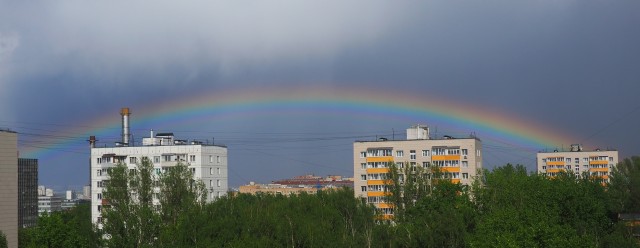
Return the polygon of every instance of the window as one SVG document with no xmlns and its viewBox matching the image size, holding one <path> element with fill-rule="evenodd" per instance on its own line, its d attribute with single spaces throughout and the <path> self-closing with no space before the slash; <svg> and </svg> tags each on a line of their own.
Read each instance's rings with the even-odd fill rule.
<svg viewBox="0 0 640 248">
<path fill-rule="evenodd" d="M 428 150 L 422 150 L 422 156 L 425 157 L 430 156 L 429 153 L 431 152 Z"/>
<path fill-rule="evenodd" d="M 477 157 L 481 156 L 481 151 L 479 148 L 476 152 L 476 156 L 479 156 Z"/>
<path fill-rule="evenodd" d="M 210 175 L 213 175 L 213 168 L 210 168 Z"/>
<path fill-rule="evenodd" d="M 196 169 L 195 168 L 191 168 L 192 177 L 193 175 L 194 177 L 196 173 Z"/>
<path fill-rule="evenodd" d="M 403 157 L 404 153 L 403 154 L 403 150 L 397 150 L 396 153 L 396 157 Z"/>
<path fill-rule="evenodd" d="M 542 166 L 542 169 L 545 170 L 547 169 L 547 166 Z"/>
<path fill-rule="evenodd" d="M 213 163 L 213 157 L 211 154 L 209 157 L 209 162 L 212 163 Z"/>
<path fill-rule="evenodd" d="M 567 158 L 565 159 L 566 163 L 571 163 L 571 158 Z"/>
<path fill-rule="evenodd" d="M 194 155 L 190 155 L 189 158 L 190 163 L 191 162 L 195 162 L 196 160 L 196 156 Z"/>
<path fill-rule="evenodd" d="M 588 162 L 589 160 L 589 158 L 585 157 L 583 158 L 583 162 Z"/>
<path fill-rule="evenodd" d="M 173 156 L 170 155 L 163 155 L 163 161 L 167 162 L 171 161 L 171 157 Z"/>
<path fill-rule="evenodd" d="M 366 156 L 366 152 L 362 151 L 364 152 L 360 152 L 360 156 L 361 158 L 365 158 Z"/>
<path fill-rule="evenodd" d="M 156 175 L 160 175 L 161 173 L 161 169 L 159 168 L 155 168 Z"/>
<path fill-rule="evenodd" d="M 101 164 L 102 162 L 102 158 L 97 158 L 96 160 L 97 164 Z"/>
<path fill-rule="evenodd" d="M 220 175 L 221 173 L 221 169 L 219 168 L 217 168 L 217 174 Z"/>
<path fill-rule="evenodd" d="M 609 157 L 609 161 L 612 162 L 613 162 L 613 157 Z"/>
<path fill-rule="evenodd" d="M 397 162 L 397 167 L 401 169 L 404 168 L 404 163 L 402 162 Z"/>
<path fill-rule="evenodd" d="M 160 156 L 154 156 L 154 163 L 160 163 Z"/>
<path fill-rule="evenodd" d="M 445 149 L 441 148 L 435 148 L 432 150 L 434 155 L 445 155 Z"/>
<path fill-rule="evenodd" d="M 468 179 L 468 173 L 462 173 L 462 179 Z"/>
<path fill-rule="evenodd" d="M 423 167 L 426 167 L 424 168 L 430 167 L 430 163 L 428 162 L 423 162 Z"/>
<path fill-rule="evenodd" d="M 415 160 L 416 158 L 416 151 L 414 150 L 410 150 L 410 158 L 411 160 Z"/>
<path fill-rule="evenodd" d="M 221 160 L 220 156 L 216 156 L 216 162 L 219 163 L 221 162 Z"/>
<path fill-rule="evenodd" d="M 221 181 L 219 180 L 217 180 L 217 187 L 221 187 Z"/>
<path fill-rule="evenodd" d="M 102 206 L 100 205 L 97 206 L 97 211 L 100 212 L 101 212 Z"/>
<path fill-rule="evenodd" d="M 367 180 L 367 176 L 365 175 L 361 175 L 361 180 Z"/>
<path fill-rule="evenodd" d="M 97 199 L 100 200 L 102 199 L 102 193 L 98 193 L 97 195 Z"/>
<path fill-rule="evenodd" d="M 213 180 L 210 180 L 210 187 L 213 187 Z"/>
<path fill-rule="evenodd" d="M 468 161 L 462 161 L 462 167 L 464 168 L 468 168 Z"/>
<path fill-rule="evenodd" d="M 97 171 L 97 176 L 102 176 L 102 171 L 103 170 L 99 169 Z"/>
<path fill-rule="evenodd" d="M 137 162 L 137 158 L 135 157 L 130 157 L 129 159 L 129 163 L 132 164 L 136 164 Z"/>
<path fill-rule="evenodd" d="M 468 155 L 468 149 L 462 149 L 462 155 L 466 155 L 464 156 Z"/>
<path fill-rule="evenodd" d="M 366 165 L 367 167 L 366 163 L 361 163 L 361 169 L 366 169 Z"/>
<path fill-rule="evenodd" d="M 367 186 L 361 186 L 361 190 L 362 192 L 366 192 L 367 190 Z"/>
</svg>

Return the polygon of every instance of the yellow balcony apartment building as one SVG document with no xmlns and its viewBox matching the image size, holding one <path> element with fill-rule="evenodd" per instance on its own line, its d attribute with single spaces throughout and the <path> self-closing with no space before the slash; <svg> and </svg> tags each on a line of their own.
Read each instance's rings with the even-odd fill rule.
<svg viewBox="0 0 640 248">
<path fill-rule="evenodd" d="M 618 164 L 618 151 L 614 150 L 603 150 L 597 149 L 594 151 L 583 151 L 582 145 L 574 144 L 569 151 L 560 151 L 556 150 L 552 152 L 541 152 L 537 153 L 537 171 L 548 176 L 553 177 L 562 171 L 575 173 L 577 176 L 581 176 L 584 172 L 588 172 L 590 176 L 603 178 L 603 183 L 609 182 L 609 177 L 613 169 Z"/>
<path fill-rule="evenodd" d="M 434 166 L 440 167 L 446 178 L 450 178 L 452 182 L 470 186 L 478 170 L 482 168 L 482 151 L 481 142 L 477 137 L 463 138 L 454 138 L 447 136 L 441 139 L 429 139 L 429 127 L 419 125 L 408 128 L 406 140 L 393 140 L 381 139 L 374 141 L 354 141 L 354 187 L 355 197 L 364 199 L 378 208 L 384 214 L 383 218 L 390 218 L 393 214 L 393 206 L 386 201 L 385 192 L 387 174 L 389 173 L 388 164 L 393 161 L 400 168 L 407 166 L 427 167 Z"/>
</svg>

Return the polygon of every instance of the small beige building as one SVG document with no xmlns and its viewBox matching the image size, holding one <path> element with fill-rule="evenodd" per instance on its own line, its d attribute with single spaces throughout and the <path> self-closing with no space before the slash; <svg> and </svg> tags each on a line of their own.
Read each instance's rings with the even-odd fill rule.
<svg viewBox="0 0 640 248">
<path fill-rule="evenodd" d="M 392 161 L 402 168 L 408 166 L 426 167 L 439 166 L 446 178 L 450 178 L 452 182 L 470 185 L 473 181 L 478 170 L 482 168 L 482 149 L 481 142 L 477 137 L 459 138 L 445 136 L 441 139 L 431 139 L 428 126 L 417 125 L 407 129 L 406 140 L 393 140 L 381 139 L 374 141 L 357 141 L 353 143 L 354 171 L 354 187 L 355 197 L 365 199 L 383 212 L 386 218 L 393 214 L 393 206 L 386 202 L 385 191 L 385 183 L 389 170 L 388 166 Z"/>
<path fill-rule="evenodd" d="M 568 172 L 572 172 L 579 176 L 586 172 L 593 177 L 601 177 L 605 183 L 608 182 L 612 169 L 618 164 L 618 151 L 614 150 L 603 150 L 597 149 L 593 151 L 584 151 L 581 145 L 577 144 L 571 145 L 571 150 L 565 151 L 555 150 L 551 152 L 541 152 L 537 153 L 537 172 L 554 177 L 561 171 Z"/>
<path fill-rule="evenodd" d="M 15 132 L 4 130 L 0 130 L 0 230 L 6 235 L 8 247 L 18 247 L 18 162 L 17 139 L 17 133 Z"/>
</svg>

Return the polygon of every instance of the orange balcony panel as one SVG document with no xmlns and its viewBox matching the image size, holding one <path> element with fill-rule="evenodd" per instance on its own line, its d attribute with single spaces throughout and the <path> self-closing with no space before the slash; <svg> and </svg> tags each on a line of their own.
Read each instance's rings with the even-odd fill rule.
<svg viewBox="0 0 640 248">
<path fill-rule="evenodd" d="M 610 170 L 607 168 L 590 168 L 589 171 L 594 172 L 607 172 Z"/>
<path fill-rule="evenodd" d="M 443 160 L 460 160 L 460 155 L 436 155 L 432 156 L 432 161 Z"/>
<path fill-rule="evenodd" d="M 598 160 L 596 161 L 590 161 L 589 164 L 592 165 L 608 164 L 608 161 L 604 160 Z"/>
<path fill-rule="evenodd" d="M 460 167 L 440 167 L 441 172 L 460 172 Z"/>
<path fill-rule="evenodd" d="M 566 163 L 563 161 L 555 161 L 553 162 L 548 162 L 545 164 L 550 165 L 563 165 Z"/>
<path fill-rule="evenodd" d="M 393 204 L 389 203 L 378 203 L 380 204 L 376 204 L 377 208 L 393 208 Z"/>
<path fill-rule="evenodd" d="M 367 196 L 369 197 L 382 196 L 389 195 L 384 193 L 386 192 L 382 191 L 369 191 L 368 193 L 367 191 Z"/>
<path fill-rule="evenodd" d="M 564 171 L 564 169 L 547 169 L 546 172 L 549 173 L 556 173 L 562 171 Z"/>
<path fill-rule="evenodd" d="M 387 184 L 387 180 L 367 180 L 367 185 L 383 185 Z"/>
<path fill-rule="evenodd" d="M 454 184 L 460 183 L 460 179 L 451 179 L 451 182 Z"/>
<path fill-rule="evenodd" d="M 391 156 L 385 156 L 383 157 L 368 157 L 366 158 L 366 162 L 393 162 L 393 157 Z"/>
<path fill-rule="evenodd" d="M 607 175 L 600 176 L 604 179 L 608 179 L 610 177 L 608 175 Z"/>
<path fill-rule="evenodd" d="M 387 173 L 389 172 L 389 168 L 370 168 L 365 171 L 369 174 L 380 173 Z"/>
</svg>

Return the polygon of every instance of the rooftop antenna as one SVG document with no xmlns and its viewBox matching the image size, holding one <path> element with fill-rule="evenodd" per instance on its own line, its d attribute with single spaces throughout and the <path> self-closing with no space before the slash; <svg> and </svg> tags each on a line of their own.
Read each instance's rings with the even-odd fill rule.
<svg viewBox="0 0 640 248">
<path fill-rule="evenodd" d="M 392 130 L 392 140 L 395 140 L 395 132 L 393 127 Z"/>
</svg>

